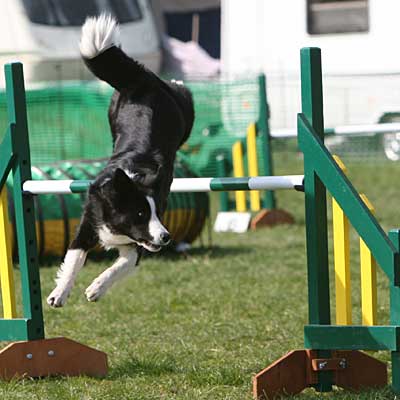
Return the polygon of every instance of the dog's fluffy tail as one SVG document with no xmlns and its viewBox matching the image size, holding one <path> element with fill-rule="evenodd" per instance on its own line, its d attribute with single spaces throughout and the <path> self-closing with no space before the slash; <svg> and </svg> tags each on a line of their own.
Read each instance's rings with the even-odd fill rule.
<svg viewBox="0 0 400 400">
<path fill-rule="evenodd" d="M 111 15 L 103 14 L 98 17 L 88 17 L 83 25 L 80 44 L 80 51 L 83 59 L 88 68 L 99 78 L 107 82 L 116 89 L 120 91 L 125 88 L 132 87 L 138 83 L 142 84 L 149 83 L 157 77 L 137 62 L 126 55 L 120 48 L 119 27 L 116 20 Z"/>
</svg>

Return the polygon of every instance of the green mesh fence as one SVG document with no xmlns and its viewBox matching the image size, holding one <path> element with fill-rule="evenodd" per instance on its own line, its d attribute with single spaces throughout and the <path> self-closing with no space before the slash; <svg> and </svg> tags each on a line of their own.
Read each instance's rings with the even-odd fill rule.
<svg viewBox="0 0 400 400">
<path fill-rule="evenodd" d="M 33 165 L 63 160 L 90 159 L 108 157 L 112 150 L 112 144 L 107 115 L 112 89 L 102 83 L 81 81 L 76 82 L 60 81 L 53 84 L 49 84 L 28 89 L 26 94 L 32 158 Z M 185 83 L 193 92 L 196 115 L 195 124 L 190 138 L 182 149 L 182 156 L 194 171 L 203 176 L 216 176 L 215 158 L 219 154 L 225 154 L 229 163 L 231 156 L 231 145 L 238 139 L 245 139 L 248 124 L 257 120 L 259 104 L 258 93 L 258 81 L 256 76 L 252 78 L 232 81 L 191 81 Z M 0 93 L 0 135 L 6 130 L 6 106 L 4 93 Z"/>
<path fill-rule="evenodd" d="M 28 119 L 32 161 L 33 165 L 61 160 L 88 159 L 106 157 L 111 154 L 112 146 L 111 136 L 108 129 L 107 110 L 112 92 L 110 88 L 94 82 L 87 82 L 65 83 L 61 81 L 56 84 L 33 88 L 26 91 Z M 3 91 L 0 95 L 0 124 L 1 132 L 5 132 L 6 120 L 6 110 L 5 95 Z"/>
<path fill-rule="evenodd" d="M 326 139 L 326 144 L 331 152 L 339 155 L 344 161 L 351 160 L 352 162 L 363 161 L 373 162 L 400 161 L 400 132 L 392 132 L 394 133 L 357 135 L 337 136 L 330 137 Z M 378 123 L 395 123 L 400 121 L 400 112 L 386 112 L 379 118 Z"/>
<path fill-rule="evenodd" d="M 253 78 L 228 81 L 219 80 L 211 81 L 196 81 L 186 82 L 192 91 L 194 97 L 196 117 L 194 127 L 190 138 L 181 151 L 187 156 L 189 162 L 201 176 L 213 176 L 217 175 L 216 156 L 223 154 L 226 160 L 231 164 L 231 148 L 233 143 L 238 140 L 245 141 L 248 124 L 258 121 L 259 115 L 259 96 L 258 79 L 255 75 Z M 264 164 L 260 158 L 260 166 Z"/>
</svg>

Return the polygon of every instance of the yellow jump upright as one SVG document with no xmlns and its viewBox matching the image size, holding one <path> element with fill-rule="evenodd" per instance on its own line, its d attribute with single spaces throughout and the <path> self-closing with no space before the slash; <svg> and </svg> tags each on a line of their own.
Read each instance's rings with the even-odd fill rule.
<svg viewBox="0 0 400 400">
<path fill-rule="evenodd" d="M 350 257 L 349 230 L 349 222 L 346 216 L 333 198 L 332 200 L 333 222 L 334 254 L 335 277 L 336 289 L 336 323 L 339 325 L 348 325 L 352 324 L 351 286 L 349 257 Z M 370 326 L 377 324 L 377 297 L 376 274 L 376 262 L 364 241 L 360 237 L 360 257 L 361 279 L 361 304 L 362 324 Z M 371 213 L 375 210 L 365 195 L 360 194 L 360 197 Z M 339 158 L 334 156 L 335 161 L 342 170 L 346 173 L 346 168 Z"/>
<path fill-rule="evenodd" d="M 256 132 L 256 123 L 252 123 L 248 126 L 247 135 L 247 146 L 248 168 L 249 176 L 254 177 L 259 175 L 257 155 Z M 260 192 L 258 191 L 250 191 L 250 207 L 252 211 L 258 211 L 261 209 Z"/>
<path fill-rule="evenodd" d="M 349 222 L 343 211 L 338 204 L 335 199 L 332 199 L 333 227 L 334 257 L 335 282 L 336 296 L 336 325 L 351 325 L 352 323 L 351 285 L 350 268 L 350 256 L 349 233 Z M 338 156 L 334 156 L 335 161 L 345 174 L 347 169 Z"/>
<path fill-rule="evenodd" d="M 242 142 L 238 141 L 233 144 L 232 148 L 232 152 L 233 166 L 234 177 L 245 177 L 244 169 L 243 152 L 243 147 Z M 235 193 L 236 207 L 236 211 L 241 212 L 246 212 L 246 191 L 236 191 Z"/>
<path fill-rule="evenodd" d="M 361 279 L 361 295 L 362 317 L 362 325 L 376 325 L 377 321 L 377 297 L 376 274 L 376 262 L 365 242 L 360 237 L 360 257 Z M 374 214 L 374 208 L 367 198 L 364 194 L 360 194 L 361 198 L 370 211 Z"/>
<path fill-rule="evenodd" d="M 10 224 L 8 216 L 8 212 L 7 191 L 5 187 L 0 191 L 0 280 L 3 308 L 3 319 L 9 319 L 16 318 L 16 312 L 15 291 L 13 273 L 12 253 L 11 246 L 11 234 Z"/>
</svg>

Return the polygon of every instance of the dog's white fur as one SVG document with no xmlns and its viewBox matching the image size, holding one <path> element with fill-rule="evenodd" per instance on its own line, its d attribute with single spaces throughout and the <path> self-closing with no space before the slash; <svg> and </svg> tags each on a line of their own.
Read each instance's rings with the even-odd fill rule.
<svg viewBox="0 0 400 400">
<path fill-rule="evenodd" d="M 99 229 L 98 234 L 99 232 L 99 237 L 101 245 L 107 250 L 114 248 L 121 245 L 125 245 L 134 243 L 134 241 L 127 236 L 123 235 L 119 235 L 113 234 L 110 230 L 106 225 L 102 225 Z"/>
<path fill-rule="evenodd" d="M 126 276 L 130 270 L 134 270 L 136 265 L 138 254 L 133 240 L 127 236 L 113 234 L 106 225 L 102 225 L 99 230 L 99 238 L 102 245 L 105 249 L 117 248 L 119 251 L 119 257 L 113 265 L 98 276 L 86 290 L 85 293 L 88 301 L 96 301 L 101 297 L 114 282 Z M 57 273 L 56 283 L 56 287 L 50 294 L 47 299 L 47 303 L 55 307 L 62 307 L 65 303 L 73 287 L 77 275 L 85 263 L 87 253 L 81 249 L 72 249 L 68 250 L 63 263 Z M 157 216 L 154 199 L 150 196 L 146 196 L 151 212 L 151 217 L 149 223 L 149 232 L 155 239 L 165 232 L 168 233 Z M 137 243 L 146 248 L 148 246 L 143 243 Z"/>
<path fill-rule="evenodd" d="M 134 173 L 128 170 L 125 169 L 123 170 L 126 175 L 131 179 L 134 180 L 137 175 L 137 173 Z"/>
<path fill-rule="evenodd" d="M 97 18 L 95 17 L 87 18 L 82 28 L 82 34 L 80 44 L 79 44 L 81 55 L 89 59 L 93 58 L 105 51 L 113 46 L 120 46 L 120 34 L 119 27 L 115 19 L 109 15 L 103 14 Z"/>
<path fill-rule="evenodd" d="M 88 301 L 96 301 L 112 286 L 114 282 L 121 279 L 129 274 L 134 272 L 137 268 L 136 264 L 138 255 L 136 247 L 128 246 L 122 246 L 118 248 L 119 252 L 119 257 L 112 266 L 107 269 L 96 278 L 86 290 L 85 294 Z"/>
<path fill-rule="evenodd" d="M 159 219 L 156 212 L 156 208 L 154 200 L 151 196 L 146 196 L 146 198 L 150 206 L 151 212 L 151 217 L 149 223 L 149 232 L 152 237 L 156 240 L 161 237 L 161 235 L 168 232 L 163 225 Z"/>
<path fill-rule="evenodd" d="M 88 301 L 97 301 L 112 285 L 116 281 L 135 271 L 138 255 L 136 247 L 130 246 L 118 246 L 119 256 L 115 263 L 98 276 L 85 291 L 86 296 Z M 47 303 L 55 307 L 62 307 L 65 303 L 71 291 L 77 275 L 85 261 L 87 253 L 80 249 L 68 250 L 63 263 L 58 272 L 56 281 L 57 285 L 56 287 L 47 298 Z"/>
<path fill-rule="evenodd" d="M 48 304 L 56 307 L 60 307 L 64 305 L 73 287 L 77 275 L 85 263 L 87 252 L 81 249 L 69 249 L 67 252 L 63 262 L 58 270 L 56 280 L 56 287 L 50 294 L 47 299 Z"/>
</svg>

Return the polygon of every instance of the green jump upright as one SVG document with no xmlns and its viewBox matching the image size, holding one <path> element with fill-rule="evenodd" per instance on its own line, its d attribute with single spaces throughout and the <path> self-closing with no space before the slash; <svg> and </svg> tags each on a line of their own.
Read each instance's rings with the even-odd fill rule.
<svg viewBox="0 0 400 400">
<path fill-rule="evenodd" d="M 258 77 L 258 84 L 259 112 L 258 120 L 256 124 L 257 130 L 258 136 L 259 134 L 261 151 L 263 155 L 261 169 L 263 175 L 270 176 L 274 175 L 272 151 L 272 144 L 269 121 L 270 117 L 270 111 L 268 103 L 266 78 L 264 74 L 260 74 Z M 262 209 L 252 218 L 251 225 L 252 230 L 264 226 L 272 226 L 282 224 L 294 224 L 294 217 L 286 210 L 278 208 L 278 206 L 274 190 L 267 190 L 263 192 L 262 202 Z"/>
<path fill-rule="evenodd" d="M 35 210 L 33 196 L 23 192 L 22 187 L 24 182 L 31 179 L 31 165 L 23 70 L 22 63 L 5 64 L 6 90 L 8 117 L 8 126 L 0 147 L 0 192 L 5 185 L 8 176 L 12 174 L 13 184 L 13 193 L 17 238 L 19 266 L 21 281 L 22 316 L 8 319 L 0 319 L 0 340 L 7 341 L 15 341 L 0 351 L 0 379 L 8 380 L 17 377 L 36 377 L 52 375 L 79 375 L 104 376 L 107 371 L 107 354 L 65 338 L 44 339 L 44 327 L 39 269 L 36 243 Z"/>
<path fill-rule="evenodd" d="M 301 50 L 301 82 L 302 112 L 298 116 L 298 136 L 299 146 L 304 155 L 304 182 L 305 204 L 309 324 L 304 327 L 304 340 L 306 350 L 296 350 L 289 353 L 256 375 L 253 381 L 254 398 L 272 399 L 283 394 L 297 394 L 307 387 L 313 387 L 318 391 L 330 391 L 334 385 L 355 390 L 371 387 L 380 387 L 387 384 L 387 369 L 385 364 L 358 350 L 390 350 L 392 355 L 393 390 L 400 393 L 400 287 L 400 241 L 399 230 L 393 230 L 387 236 L 349 180 L 344 174 L 324 145 L 323 97 L 322 91 L 321 53 L 319 48 L 306 48 Z M 335 199 L 361 238 L 365 242 L 378 264 L 386 275 L 390 284 L 390 309 L 391 325 L 383 326 L 332 325 L 331 321 L 329 277 L 326 190 Z"/>
<path fill-rule="evenodd" d="M 323 183 L 313 168 L 312 161 L 309 157 L 304 157 L 304 178 L 306 226 L 307 261 L 308 286 L 309 324 L 327 325 L 331 323 L 330 312 L 329 270 L 328 253 L 327 222 L 326 190 Z M 319 49 L 301 49 L 301 87 L 302 109 L 304 116 L 314 129 L 322 143 L 324 139 L 323 102 L 321 60 Z M 320 372 L 315 388 L 319 391 L 330 391 L 332 387 L 332 372 Z M 329 352 L 318 351 L 318 357 L 330 357 Z"/>
<path fill-rule="evenodd" d="M 11 171 L 14 182 L 14 204 L 18 246 L 18 250 L 21 278 L 23 313 L 23 317 L 16 319 L 0 319 L 0 340 L 32 340 L 44 338 L 44 329 L 42 309 L 39 271 L 36 241 L 34 205 L 32 196 L 24 196 L 21 189 L 23 182 L 31 179 L 31 170 L 27 121 L 25 95 L 22 66 L 19 62 L 5 65 L 8 120 L 8 128 L 0 148 L 1 159 L 0 180 L 0 190 L 2 189 L 9 174 Z"/>
<path fill-rule="evenodd" d="M 269 121 L 270 115 L 267 95 L 266 78 L 264 74 L 258 75 L 259 104 L 259 118 L 257 124 L 257 130 L 261 137 L 261 145 L 264 156 L 263 175 L 269 176 L 273 176 L 274 172 L 273 169 L 273 165 Z M 276 208 L 276 200 L 274 191 L 265 191 L 262 202 L 263 208 L 272 210 Z"/>
</svg>

